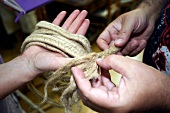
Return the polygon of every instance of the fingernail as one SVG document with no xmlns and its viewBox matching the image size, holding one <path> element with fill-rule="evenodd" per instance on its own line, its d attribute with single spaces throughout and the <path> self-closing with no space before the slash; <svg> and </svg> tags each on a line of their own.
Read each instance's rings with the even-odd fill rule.
<svg viewBox="0 0 170 113">
<path fill-rule="evenodd" d="M 99 58 L 95 61 L 99 62 L 103 60 L 103 58 Z"/>
<path fill-rule="evenodd" d="M 123 39 L 116 39 L 115 42 L 115 44 L 119 44 L 123 42 Z"/>
</svg>

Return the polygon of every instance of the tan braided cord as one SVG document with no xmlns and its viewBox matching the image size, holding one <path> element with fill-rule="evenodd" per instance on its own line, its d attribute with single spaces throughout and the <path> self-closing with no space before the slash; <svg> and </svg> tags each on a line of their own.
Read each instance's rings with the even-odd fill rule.
<svg viewBox="0 0 170 113">
<path fill-rule="evenodd" d="M 97 78 L 100 74 L 100 69 L 96 63 L 96 59 L 106 57 L 119 51 L 120 49 L 115 47 L 111 47 L 107 50 L 98 53 L 92 52 L 90 43 L 87 38 L 81 35 L 73 34 L 68 32 L 62 28 L 51 23 L 44 21 L 40 21 L 36 26 L 35 30 L 31 35 L 26 38 L 21 47 L 21 52 L 23 52 L 29 47 L 33 45 L 36 45 L 41 46 L 51 51 L 58 52 L 64 56 L 74 58 L 70 62 L 61 67 L 55 71 L 46 73 L 47 76 L 41 76 L 46 80 L 44 88 L 44 94 L 43 94 L 37 91 L 33 85 L 29 85 L 33 91 L 37 93 L 40 97 L 44 97 L 42 103 L 48 102 L 51 103 L 56 106 L 61 107 L 61 104 L 58 102 L 56 102 L 48 97 L 48 93 L 49 87 L 50 85 L 52 87 L 51 91 L 58 92 L 62 91 L 61 95 L 60 100 L 62 104 L 65 108 L 65 112 L 68 113 L 72 113 L 72 103 L 76 103 L 78 106 L 79 96 L 77 92 L 77 87 L 73 78 L 73 77 L 70 72 L 71 67 L 76 66 L 82 69 L 85 75 L 86 79 L 91 80 L 93 80 Z"/>
</svg>

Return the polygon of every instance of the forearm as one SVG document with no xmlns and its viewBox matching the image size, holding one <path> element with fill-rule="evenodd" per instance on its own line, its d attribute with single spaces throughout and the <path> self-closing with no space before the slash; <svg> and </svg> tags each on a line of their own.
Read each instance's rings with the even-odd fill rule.
<svg viewBox="0 0 170 113">
<path fill-rule="evenodd" d="M 6 63 L 0 65 L 0 79 L 1 77 L 0 82 L 0 99 L 4 98 L 6 96 L 17 89 L 24 85 L 28 82 L 33 79 L 32 75 L 35 74 L 33 71 L 29 70 L 29 68 L 27 64 L 28 64 L 26 59 L 19 57 L 16 58 Z"/>
<path fill-rule="evenodd" d="M 167 111 L 170 112 L 170 77 L 166 75 L 158 75 L 157 80 L 155 81 L 158 85 L 159 89 L 158 88 L 157 94 L 154 94 L 158 96 L 155 96 L 155 102 L 153 102 L 158 104 L 159 105 L 155 106 L 155 110 L 154 108 L 155 113 L 157 113 L 158 111 L 162 112 L 166 112 L 167 113 Z M 155 76 L 157 76 L 156 74 Z"/>
<path fill-rule="evenodd" d="M 165 92 L 163 96 L 165 97 L 165 99 L 163 103 L 163 107 L 165 110 L 170 112 L 170 77 L 166 76 L 167 77 L 163 80 L 162 81 L 164 84 L 164 88 L 162 90 L 166 92 L 166 94 Z"/>
<path fill-rule="evenodd" d="M 152 18 L 157 19 L 161 10 L 167 1 L 168 0 L 141 0 L 141 2 L 137 8 L 143 8 L 141 9 L 146 10 L 147 13 L 149 17 L 150 15 L 151 17 Z"/>
</svg>

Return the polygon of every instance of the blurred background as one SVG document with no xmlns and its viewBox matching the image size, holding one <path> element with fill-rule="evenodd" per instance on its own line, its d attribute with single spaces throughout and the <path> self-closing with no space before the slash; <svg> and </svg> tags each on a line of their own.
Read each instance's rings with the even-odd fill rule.
<svg viewBox="0 0 170 113">
<path fill-rule="evenodd" d="M 91 24 L 86 35 L 92 46 L 92 50 L 96 52 L 102 51 L 96 46 L 96 40 L 98 36 L 110 22 L 123 13 L 132 10 L 137 6 L 138 0 L 54 0 L 51 2 L 40 6 L 26 14 L 21 17 L 18 22 L 15 23 L 14 21 L 18 13 L 18 12 L 11 8 L 12 7 L 7 6 L 0 2 L 0 53 L 4 61 L 7 62 L 12 59 L 19 55 L 20 55 L 20 48 L 22 43 L 27 36 L 34 31 L 35 26 L 39 21 L 43 20 L 47 21 L 52 22 L 58 13 L 62 11 L 67 11 L 67 16 L 76 9 L 83 10 L 87 10 L 88 14 L 87 18 L 90 19 Z M 48 103 L 38 108 L 36 108 L 38 104 L 43 100 L 33 92 L 29 90 L 28 86 L 24 86 L 16 92 L 17 97 L 21 106 L 26 112 L 33 113 L 64 113 L 64 109 L 60 106 L 56 107 Z M 43 89 L 43 81 L 38 78 L 32 82 L 37 89 L 41 92 Z M 121 76 L 111 70 L 112 80 L 117 85 L 119 84 L 119 80 Z M 86 107 L 80 102 L 82 106 L 81 113 L 91 113 L 95 112 Z M 56 101 L 59 101 L 60 94 L 51 94 Z M 142 53 L 132 58 L 142 61 Z M 78 111 L 74 108 L 75 113 Z"/>
</svg>

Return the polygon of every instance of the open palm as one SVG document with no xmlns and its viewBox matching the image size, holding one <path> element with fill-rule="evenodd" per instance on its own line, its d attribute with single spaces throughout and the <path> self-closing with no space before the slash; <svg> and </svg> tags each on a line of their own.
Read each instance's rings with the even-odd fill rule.
<svg viewBox="0 0 170 113">
<path fill-rule="evenodd" d="M 28 59 L 30 69 L 32 69 L 38 73 L 34 74 L 35 75 L 44 72 L 44 71 L 55 70 L 70 60 L 68 58 L 64 58 L 61 54 L 51 51 L 48 50 L 42 47 L 38 46 L 31 46 L 27 50 L 26 49 L 22 55 L 24 58 Z M 74 10 L 76 11 L 73 11 L 61 27 L 68 31 L 72 33 L 81 35 L 85 35 L 90 23 L 88 19 L 85 19 L 87 15 L 87 11 L 84 10 L 80 12 L 79 10 Z M 56 18 L 54 19 L 53 24 L 60 26 L 61 23 L 65 16 L 66 16 L 66 12 L 64 11 L 62 11 L 62 12 L 58 14 Z"/>
</svg>

